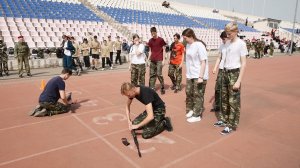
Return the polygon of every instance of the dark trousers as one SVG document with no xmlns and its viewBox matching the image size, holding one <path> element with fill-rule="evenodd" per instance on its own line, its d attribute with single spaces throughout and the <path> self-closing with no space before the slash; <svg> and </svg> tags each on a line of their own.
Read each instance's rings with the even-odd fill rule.
<svg viewBox="0 0 300 168">
<path fill-rule="evenodd" d="M 77 64 L 80 68 L 82 72 L 83 70 L 82 65 L 79 58 L 77 57 L 72 57 L 73 61 L 73 66 L 76 67 L 77 67 Z"/>
<path fill-rule="evenodd" d="M 113 62 L 113 52 L 110 52 L 110 60 L 112 64 Z"/>
<path fill-rule="evenodd" d="M 88 56 L 84 56 L 83 58 L 85 66 L 85 67 L 89 68 L 90 66 L 90 57 Z"/>
<path fill-rule="evenodd" d="M 102 68 L 105 68 L 105 61 L 108 65 L 109 63 L 110 68 L 112 65 L 111 64 L 111 60 L 107 57 L 102 57 Z"/>
<path fill-rule="evenodd" d="M 118 59 L 121 66 L 122 63 L 121 58 L 121 50 L 117 50 L 117 54 L 115 62 L 116 65 L 117 63 Z"/>
</svg>

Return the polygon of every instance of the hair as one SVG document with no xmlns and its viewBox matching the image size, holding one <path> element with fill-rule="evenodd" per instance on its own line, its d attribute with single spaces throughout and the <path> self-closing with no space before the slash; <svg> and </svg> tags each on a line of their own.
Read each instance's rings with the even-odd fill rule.
<svg viewBox="0 0 300 168">
<path fill-rule="evenodd" d="M 238 32 L 238 24 L 235 22 L 231 22 L 227 24 L 226 23 L 225 30 L 226 32 L 233 31 Z"/>
<path fill-rule="evenodd" d="M 75 39 L 72 35 L 70 38 L 71 40 L 75 40 Z"/>
<path fill-rule="evenodd" d="M 132 84 L 128 82 L 124 82 L 121 86 L 121 94 L 124 95 L 125 93 L 126 92 L 136 87 Z"/>
<path fill-rule="evenodd" d="M 97 39 L 97 36 L 94 36 L 94 39 Z"/>
<path fill-rule="evenodd" d="M 206 49 L 206 44 L 201 40 L 199 40 L 196 36 L 194 32 L 191 28 L 189 28 L 185 29 L 182 33 L 182 36 L 186 36 L 187 37 L 192 38 L 196 41 L 198 41 L 202 43 L 205 47 Z"/>
<path fill-rule="evenodd" d="M 220 36 L 221 39 L 227 38 L 227 35 L 225 31 L 223 31 Z"/>
<path fill-rule="evenodd" d="M 88 41 L 85 37 L 83 40 L 83 42 L 89 43 L 88 42 Z"/>
<path fill-rule="evenodd" d="M 140 38 L 138 34 L 134 34 L 133 36 L 133 40 L 136 38 Z"/>
<path fill-rule="evenodd" d="M 117 36 L 117 38 L 120 38 L 120 36 Z"/>
<path fill-rule="evenodd" d="M 67 74 L 72 75 L 72 70 L 66 68 L 62 70 L 61 73 L 62 74 Z"/>
<path fill-rule="evenodd" d="M 157 32 L 157 31 L 156 27 L 152 27 L 150 30 L 151 34 L 153 32 Z"/>
<path fill-rule="evenodd" d="M 177 39 L 180 39 L 180 35 L 177 33 L 172 36 L 175 37 L 176 35 Z"/>
</svg>

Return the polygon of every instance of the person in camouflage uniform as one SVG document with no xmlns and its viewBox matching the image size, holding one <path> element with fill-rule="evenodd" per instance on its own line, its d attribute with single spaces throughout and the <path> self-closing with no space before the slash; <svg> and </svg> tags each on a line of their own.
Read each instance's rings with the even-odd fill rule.
<svg viewBox="0 0 300 168">
<path fill-rule="evenodd" d="M 171 131 L 173 130 L 171 122 L 169 117 L 165 117 L 166 112 L 165 108 L 165 104 L 162 100 L 154 90 L 148 87 L 142 86 L 135 86 L 130 83 L 123 83 L 121 86 L 121 94 L 128 97 L 126 108 L 126 113 L 128 121 L 128 125 L 130 130 L 142 130 L 141 134 L 144 139 L 151 138 L 159 134 L 164 130 Z M 130 107 L 132 102 L 134 98 L 135 98 L 145 105 L 146 110 L 135 118 L 132 122 L 129 114 L 131 113 Z"/>
<path fill-rule="evenodd" d="M 150 72 L 149 87 L 155 90 L 156 77 L 157 78 L 158 78 L 160 82 L 161 86 L 161 94 L 165 94 L 164 81 L 163 75 L 162 73 L 162 69 L 165 63 L 165 48 L 166 43 L 163 38 L 162 38 L 157 35 L 157 31 L 155 27 L 152 27 L 150 31 L 152 36 L 148 43 L 149 49 L 149 53 L 148 62 L 150 62 Z"/>
<path fill-rule="evenodd" d="M 32 76 L 30 72 L 29 60 L 30 50 L 27 43 L 24 40 L 23 36 L 19 36 L 18 39 L 19 41 L 15 44 L 14 53 L 16 59 L 17 57 L 18 61 L 19 77 L 22 78 L 23 76 L 23 63 L 25 64 L 25 68 L 27 73 L 27 76 Z"/>
<path fill-rule="evenodd" d="M 145 81 L 146 65 L 145 66 L 146 60 L 146 56 L 144 52 L 145 47 L 141 42 L 140 44 L 140 39 L 138 35 L 136 33 L 133 37 L 134 46 L 133 44 L 132 46 L 129 53 L 130 59 L 129 65 L 129 69 L 131 72 L 131 83 L 135 86 L 141 85 L 143 86 L 145 85 Z"/>
<path fill-rule="evenodd" d="M 258 59 L 260 58 L 260 39 L 257 39 L 255 43 L 254 44 L 255 53 L 255 57 L 253 58 Z"/>
<path fill-rule="evenodd" d="M 246 40 L 246 44 L 248 52 L 247 58 L 248 57 L 250 56 L 250 50 L 252 47 L 252 45 L 249 39 Z"/>
<path fill-rule="evenodd" d="M 0 41 L 0 77 L 4 76 L 2 74 L 3 71 L 7 77 L 8 75 L 9 77 L 8 64 L 8 55 L 6 54 L 7 48 L 6 44 L 3 40 L 1 36 Z"/>
<path fill-rule="evenodd" d="M 65 90 L 65 83 L 64 81 L 68 79 L 72 74 L 72 70 L 70 69 L 63 69 L 60 75 L 52 78 L 52 79 L 48 81 L 44 89 L 39 98 L 39 105 L 37 105 L 33 111 L 28 115 L 32 116 L 39 117 L 56 115 L 57 114 L 65 113 L 69 111 L 72 103 L 76 103 L 77 102 L 73 102 L 71 98 L 71 94 L 66 95 Z M 62 99 L 62 103 L 58 102 L 59 99 Z"/>
<path fill-rule="evenodd" d="M 221 109 L 222 113 L 220 113 L 220 117 L 219 121 L 214 124 L 214 126 L 223 127 L 225 126 L 224 130 L 221 131 L 221 134 L 226 135 L 237 129 L 239 123 L 240 113 L 240 107 L 241 101 L 240 99 L 241 83 L 244 73 L 246 65 L 246 55 L 248 54 L 245 42 L 237 37 L 238 31 L 238 27 L 237 23 L 231 22 L 225 26 L 225 30 L 227 35 L 230 42 L 227 48 L 227 53 L 224 59 L 224 65 L 222 83 L 222 105 Z"/>
<path fill-rule="evenodd" d="M 174 37 L 174 41 L 171 45 L 170 49 L 171 51 L 170 56 L 170 60 L 168 74 L 171 80 L 173 85 L 171 88 L 173 91 L 174 89 L 174 93 L 176 93 L 181 90 L 182 74 L 182 67 L 184 60 L 184 55 L 185 49 L 184 45 L 180 42 L 179 43 L 180 36 L 177 32 L 173 37 Z"/>
<path fill-rule="evenodd" d="M 270 45 L 270 57 L 273 57 L 274 49 L 275 47 L 272 39 L 271 38 Z"/>
<path fill-rule="evenodd" d="M 261 59 L 264 55 L 264 49 L 266 44 L 264 40 L 264 38 L 261 38 L 260 44 L 259 47 L 260 57 Z"/>
</svg>

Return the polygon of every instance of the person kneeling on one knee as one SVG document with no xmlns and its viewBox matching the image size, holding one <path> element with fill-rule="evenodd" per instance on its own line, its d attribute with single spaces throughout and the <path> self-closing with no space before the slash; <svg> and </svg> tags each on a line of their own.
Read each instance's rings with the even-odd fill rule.
<svg viewBox="0 0 300 168">
<path fill-rule="evenodd" d="M 135 86 L 130 83 L 123 83 L 121 86 L 121 94 L 128 97 L 126 108 L 126 112 L 128 121 L 129 129 L 132 130 L 142 130 L 142 138 L 147 139 L 153 137 L 165 130 L 172 131 L 172 127 L 171 122 L 169 117 L 165 117 L 165 104 L 162 100 L 154 90 L 148 87 L 142 86 Z M 134 98 L 135 98 L 145 105 L 146 109 L 143 113 L 139 114 L 132 122 L 130 116 L 130 106 Z"/>
</svg>

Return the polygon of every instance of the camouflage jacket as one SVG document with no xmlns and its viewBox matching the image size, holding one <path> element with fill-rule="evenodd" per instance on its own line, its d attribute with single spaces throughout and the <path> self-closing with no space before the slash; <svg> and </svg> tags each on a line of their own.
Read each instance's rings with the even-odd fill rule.
<svg viewBox="0 0 300 168">
<path fill-rule="evenodd" d="M 25 56 L 29 56 L 30 52 L 28 45 L 26 42 L 18 42 L 15 44 L 14 53 L 15 57 L 19 56 L 20 55 Z"/>
<path fill-rule="evenodd" d="M 0 44 L 0 54 L 2 54 L 6 52 L 7 51 L 7 47 L 5 43 L 3 42 L 1 43 Z"/>
</svg>

